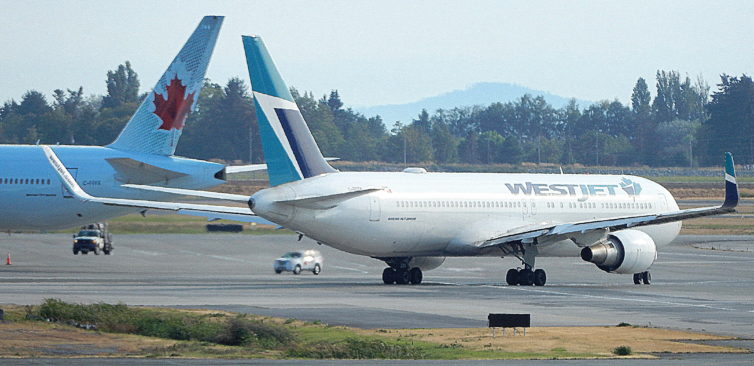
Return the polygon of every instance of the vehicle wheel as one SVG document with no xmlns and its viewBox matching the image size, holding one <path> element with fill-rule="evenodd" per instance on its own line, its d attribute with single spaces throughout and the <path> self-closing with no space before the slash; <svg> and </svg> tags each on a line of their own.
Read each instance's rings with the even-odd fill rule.
<svg viewBox="0 0 754 366">
<path fill-rule="evenodd" d="M 524 269 L 519 272 L 519 284 L 523 286 L 529 286 L 533 285 L 534 281 L 534 272 L 529 269 Z"/>
<path fill-rule="evenodd" d="M 319 264 L 315 264 L 314 268 L 313 268 L 312 272 L 314 275 L 318 275 L 321 271 L 321 268 Z"/>
<path fill-rule="evenodd" d="M 79 251 L 77 250 L 73 250 L 73 254 L 76 255 L 80 254 L 79 253 Z"/>
<path fill-rule="evenodd" d="M 635 273 L 633 276 L 633 280 L 634 284 L 638 285 L 641 284 L 642 280 L 642 273 Z"/>
<path fill-rule="evenodd" d="M 423 279 L 423 275 L 421 269 L 417 267 L 413 268 L 409 271 L 409 280 L 411 284 L 413 284 L 417 285 L 421 283 Z"/>
<path fill-rule="evenodd" d="M 301 269 L 302 270 L 300 265 L 296 265 L 293 270 L 293 274 L 297 275 L 301 273 Z"/>
<path fill-rule="evenodd" d="M 410 278 L 409 271 L 405 270 L 397 270 L 395 273 L 395 280 L 396 284 L 402 285 L 407 284 L 410 282 Z"/>
<path fill-rule="evenodd" d="M 388 267 L 383 270 L 382 277 L 383 283 L 389 285 L 395 283 L 395 270 L 392 270 L 394 269 Z"/>
<path fill-rule="evenodd" d="M 535 286 L 544 286 L 546 282 L 546 272 L 542 269 L 538 269 L 534 271 L 534 275 L 533 282 Z"/>
<path fill-rule="evenodd" d="M 519 279 L 519 272 L 515 269 L 509 269 L 506 275 L 506 281 L 508 285 L 515 286 L 519 284 L 518 277 Z"/>
<path fill-rule="evenodd" d="M 109 251 L 111 250 L 103 249 L 103 253 L 106 255 L 110 255 L 111 252 Z"/>
<path fill-rule="evenodd" d="M 276 268 L 275 273 L 277 274 L 281 274 L 282 272 L 282 270 L 277 270 Z"/>
<path fill-rule="evenodd" d="M 96 247 L 93 251 L 93 252 L 95 255 L 99 255 L 99 252 L 97 248 Z"/>
<path fill-rule="evenodd" d="M 641 274 L 642 281 L 645 285 L 649 285 L 651 282 L 651 275 L 649 271 L 646 271 Z"/>
</svg>

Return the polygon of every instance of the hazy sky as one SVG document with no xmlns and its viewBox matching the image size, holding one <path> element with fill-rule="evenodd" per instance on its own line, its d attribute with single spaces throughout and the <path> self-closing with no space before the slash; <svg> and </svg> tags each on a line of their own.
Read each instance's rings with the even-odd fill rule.
<svg viewBox="0 0 754 366">
<path fill-rule="evenodd" d="M 713 88 L 722 72 L 734 75 L 754 74 L 754 1 L 329 1 L 36 1 L 0 0 L 0 101 L 19 99 L 24 92 L 32 88 L 50 95 L 53 89 L 84 87 L 85 94 L 105 94 L 105 73 L 129 59 L 141 79 L 142 91 L 152 87 L 204 14 L 227 16 L 206 76 L 223 85 L 233 75 L 248 80 L 240 34 L 261 34 L 287 83 L 319 96 L 337 87 L 347 106 L 363 106 L 408 102 L 467 86 L 477 82 L 509 82 L 566 96 L 589 100 L 618 98 L 627 101 L 637 77 L 645 77 L 653 87 L 656 69 L 675 70 L 694 76 L 701 74 Z"/>
</svg>

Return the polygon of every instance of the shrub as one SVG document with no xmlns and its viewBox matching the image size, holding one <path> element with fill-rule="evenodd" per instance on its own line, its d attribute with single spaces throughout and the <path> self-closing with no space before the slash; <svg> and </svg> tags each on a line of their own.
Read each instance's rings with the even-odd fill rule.
<svg viewBox="0 0 754 366">
<path fill-rule="evenodd" d="M 226 327 L 216 340 L 217 343 L 228 345 L 251 345 L 256 344 L 266 347 L 272 347 L 290 344 L 294 339 L 293 334 L 286 328 L 279 326 L 270 324 L 266 324 L 260 321 L 245 319 L 242 315 L 229 320 Z"/>
<path fill-rule="evenodd" d="M 630 324 L 625 322 L 621 322 L 616 326 L 619 327 L 629 327 L 632 325 Z"/>
<path fill-rule="evenodd" d="M 631 347 L 627 346 L 617 346 L 613 351 L 614 354 L 620 356 L 625 356 L 630 355 L 632 354 L 632 350 Z"/>
</svg>

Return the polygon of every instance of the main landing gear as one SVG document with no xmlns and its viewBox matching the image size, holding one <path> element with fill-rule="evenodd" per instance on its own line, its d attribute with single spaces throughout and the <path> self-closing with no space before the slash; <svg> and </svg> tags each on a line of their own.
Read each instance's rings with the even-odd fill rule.
<svg viewBox="0 0 754 366">
<path fill-rule="evenodd" d="M 516 268 L 509 269 L 506 275 L 506 281 L 508 285 L 514 286 L 518 285 L 527 286 L 535 285 L 536 286 L 544 286 L 547 279 L 546 272 L 542 269 L 533 269 L 535 258 L 538 253 L 536 245 L 530 244 L 520 246 L 523 257 L 518 257 L 524 266 L 524 269 Z"/>
<path fill-rule="evenodd" d="M 533 285 L 538 286 L 544 286 L 546 282 L 546 272 L 542 269 L 537 269 L 532 271 L 531 267 L 527 266 L 523 269 L 509 269 L 506 275 L 506 281 L 508 285 L 514 286 L 516 285 L 529 286 Z"/>
<path fill-rule="evenodd" d="M 644 271 L 646 272 L 636 273 L 633 276 L 633 282 L 638 285 L 644 283 L 642 284 L 649 285 L 651 282 L 651 275 L 649 271 Z"/>
<path fill-rule="evenodd" d="M 382 275 L 383 284 L 412 284 L 416 285 L 421 283 L 423 279 L 423 274 L 420 268 L 417 267 L 409 268 L 409 264 L 412 258 L 390 258 L 384 260 L 390 267 L 384 269 Z"/>
</svg>

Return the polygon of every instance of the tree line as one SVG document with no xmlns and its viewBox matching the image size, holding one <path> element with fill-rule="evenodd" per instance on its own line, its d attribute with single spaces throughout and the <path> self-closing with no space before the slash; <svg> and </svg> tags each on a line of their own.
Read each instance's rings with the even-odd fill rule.
<svg viewBox="0 0 754 366">
<path fill-rule="evenodd" d="M 634 85 L 629 104 L 606 100 L 581 107 L 574 101 L 561 108 L 554 108 L 541 96 L 524 95 L 513 101 L 432 111 L 422 110 L 411 121 L 384 121 L 378 116 L 365 116 L 346 107 L 337 89 L 317 99 L 311 92 L 290 90 L 324 155 L 351 161 L 383 161 L 397 163 L 462 163 L 475 164 L 535 162 L 542 163 L 625 166 L 696 166 L 719 165 L 723 151 L 733 151 L 739 163 L 754 164 L 754 84 L 749 76 L 734 77 L 725 74 L 710 97 L 710 87 L 700 78 L 682 77 L 679 72 L 659 70 L 654 81 L 654 94 L 645 79 L 639 78 Z M 106 73 L 107 94 L 103 96 L 85 96 L 82 88 L 53 91 L 51 103 L 42 93 L 32 90 L 25 93 L 18 102 L 9 99 L 0 108 L 0 143 L 105 145 L 113 141 L 146 94 L 139 95 L 138 75 L 127 62 Z M 224 86 L 207 80 L 198 100 L 197 110 L 189 116 L 176 153 L 187 157 L 256 163 L 264 161 L 253 102 L 244 80 L 232 77 Z"/>
</svg>

